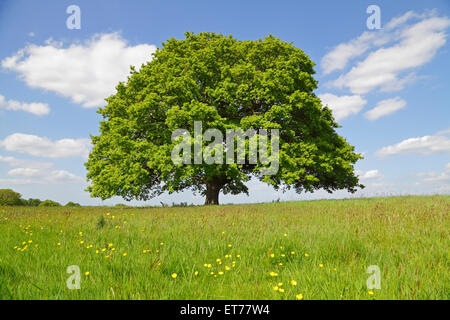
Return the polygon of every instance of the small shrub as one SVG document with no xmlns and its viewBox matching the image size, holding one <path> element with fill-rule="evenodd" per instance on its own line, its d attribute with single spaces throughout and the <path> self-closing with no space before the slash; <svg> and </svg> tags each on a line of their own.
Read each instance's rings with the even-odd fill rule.
<svg viewBox="0 0 450 320">
<path fill-rule="evenodd" d="M 106 224 L 107 222 L 104 216 L 102 215 L 98 218 L 97 222 L 96 227 L 97 225 L 97 229 L 99 229 L 103 228 Z"/>
<path fill-rule="evenodd" d="M 42 202 L 38 205 L 41 207 L 58 207 L 62 205 L 57 202 L 50 200 L 46 200 Z"/>
<path fill-rule="evenodd" d="M 64 206 L 69 207 L 81 207 L 81 205 L 77 203 L 75 203 L 71 201 L 69 202 Z"/>
</svg>

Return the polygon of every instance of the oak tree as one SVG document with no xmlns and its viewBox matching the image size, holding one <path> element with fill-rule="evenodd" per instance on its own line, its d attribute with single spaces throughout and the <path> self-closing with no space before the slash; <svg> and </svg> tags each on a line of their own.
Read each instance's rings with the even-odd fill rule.
<svg viewBox="0 0 450 320">
<path fill-rule="evenodd" d="M 293 188 L 298 192 L 324 189 L 329 192 L 343 188 L 354 193 L 360 185 L 353 166 L 361 157 L 347 141 L 336 132 L 338 125 L 328 107 L 323 105 L 314 92 L 318 84 L 314 77 L 314 64 L 304 52 L 292 44 L 271 36 L 255 41 L 241 41 L 229 36 L 212 33 L 185 33 L 185 39 L 168 39 L 154 54 L 151 60 L 138 70 L 132 67 L 128 80 L 117 85 L 115 94 L 106 99 L 107 105 L 99 109 L 98 113 L 102 116 L 99 135 L 91 137 L 93 146 L 86 165 L 90 196 L 106 199 L 116 195 L 128 200 L 146 200 L 166 191 L 170 193 L 188 189 L 206 196 L 205 204 L 218 204 L 219 193 L 230 194 L 249 193 L 245 183 L 253 177 L 278 189 L 286 190 Z M 266 175 L 261 172 L 262 163 L 226 164 L 179 164 L 172 162 L 171 153 L 177 142 L 172 140 L 172 134 L 176 129 L 183 128 L 193 135 L 194 121 L 202 121 L 203 129 L 216 128 L 224 132 L 229 129 L 279 129 L 279 170 L 274 174 Z"/>
</svg>

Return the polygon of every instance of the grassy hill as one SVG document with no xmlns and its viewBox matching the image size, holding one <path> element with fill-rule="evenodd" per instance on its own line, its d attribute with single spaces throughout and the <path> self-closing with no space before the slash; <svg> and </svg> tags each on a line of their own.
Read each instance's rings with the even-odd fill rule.
<svg viewBox="0 0 450 320">
<path fill-rule="evenodd" d="M 78 208 L 0 207 L 0 299 L 297 299 L 450 299 L 449 252 L 449 229 L 450 196 L 409 196 L 365 199 L 312 201 L 203 207 L 131 208 L 85 207 Z M 81 289 L 69 290 L 65 283 L 71 275 L 65 271 L 72 265 L 79 266 L 81 273 Z M 379 266 L 381 274 L 381 289 L 368 289 L 366 283 L 370 274 L 365 272 L 370 265 Z"/>
</svg>

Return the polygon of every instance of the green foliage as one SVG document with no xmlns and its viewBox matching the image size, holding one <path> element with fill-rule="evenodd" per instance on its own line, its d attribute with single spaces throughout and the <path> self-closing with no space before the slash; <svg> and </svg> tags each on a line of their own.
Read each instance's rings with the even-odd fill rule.
<svg viewBox="0 0 450 320">
<path fill-rule="evenodd" d="M 39 205 L 39 207 L 58 207 L 62 205 L 57 202 L 50 200 L 44 200 L 46 201 L 42 201 Z"/>
<path fill-rule="evenodd" d="M 343 189 L 354 192 L 360 185 L 354 173 L 354 163 L 362 158 L 347 141 L 336 133 L 337 124 L 329 108 L 323 105 L 314 92 L 318 82 L 313 78 L 314 64 L 304 52 L 291 44 L 270 36 L 258 41 L 239 41 L 232 37 L 211 33 L 187 34 L 184 40 L 168 39 L 155 54 L 152 61 L 144 65 L 137 72 L 133 67 L 127 82 L 117 84 L 117 93 L 106 99 L 107 105 L 97 111 L 104 118 L 100 123 L 100 135 L 92 137 L 93 149 L 86 164 L 87 176 L 91 183 L 87 190 L 95 197 L 106 199 L 116 195 L 128 200 L 134 199 L 145 200 L 167 191 L 171 193 L 187 189 L 206 195 L 211 191 L 235 194 L 249 191 L 244 183 L 254 177 L 271 185 L 276 189 L 294 189 L 298 192 L 310 192 L 322 188 L 328 191 Z M 170 153 L 177 142 L 171 142 L 171 133 L 178 128 L 188 129 L 193 137 L 193 124 L 195 120 L 203 122 L 203 129 L 216 128 L 225 133 L 225 129 L 280 129 L 280 168 L 277 174 L 269 176 L 261 175 L 261 163 L 240 165 L 173 164 Z"/>
<path fill-rule="evenodd" d="M 31 198 L 27 200 L 28 199 L 22 199 L 20 194 L 10 189 L 0 189 L 0 206 L 7 206 L 5 205 L 14 206 L 29 206 L 33 207 L 40 206 L 62 206 L 58 203 L 50 200 L 41 201 L 40 199 L 35 199 Z M 80 206 L 78 203 L 70 202 L 65 205 L 68 206 Z"/>
<path fill-rule="evenodd" d="M 40 206 L 38 205 L 42 202 L 41 201 L 40 199 L 33 199 L 31 198 L 27 200 L 27 205 L 32 206 Z"/>
<path fill-rule="evenodd" d="M 42 202 L 41 201 L 40 199 L 33 199 L 31 198 L 27 200 L 23 199 L 21 204 L 25 206 L 40 206 L 38 205 Z"/>
<path fill-rule="evenodd" d="M 0 206 L 12 206 L 21 205 L 22 203 L 21 195 L 18 193 L 10 189 L 0 189 Z"/>
<path fill-rule="evenodd" d="M 77 203 L 71 201 L 69 202 L 64 206 L 69 207 L 81 207 L 81 205 Z"/>
</svg>

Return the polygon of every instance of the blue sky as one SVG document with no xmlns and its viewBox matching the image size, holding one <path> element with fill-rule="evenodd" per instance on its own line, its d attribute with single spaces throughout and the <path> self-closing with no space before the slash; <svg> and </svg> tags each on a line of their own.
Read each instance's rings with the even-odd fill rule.
<svg viewBox="0 0 450 320">
<path fill-rule="evenodd" d="M 169 37 L 182 38 L 185 31 L 210 31 L 231 35 L 240 40 L 253 40 L 272 34 L 304 50 L 316 64 L 317 94 L 330 106 L 342 127 L 338 131 L 366 157 L 355 166 L 362 182 L 368 187 L 352 196 L 450 193 L 450 56 L 448 38 L 450 27 L 450 2 L 445 0 L 435 1 L 226 1 L 41 1 L 37 2 L 0 0 L 0 188 L 12 188 L 27 198 L 51 199 L 62 202 L 75 201 L 85 204 L 102 204 L 100 200 L 91 198 L 84 190 L 86 186 L 84 164 L 89 147 L 89 134 L 97 134 L 100 117 L 95 113 L 104 98 L 114 92 L 115 83 L 125 80 L 129 64 L 139 64 L 149 59 L 152 51 Z M 346 192 L 327 193 L 320 191 L 312 194 L 279 193 L 264 185 L 251 181 L 249 195 L 221 196 L 221 203 L 233 203 L 268 201 L 275 199 L 292 200 L 349 197 Z M 179 194 L 165 195 L 144 204 L 153 204 L 177 202 L 202 203 L 203 197 L 184 192 Z M 369 30 L 365 22 L 370 15 L 365 10 L 372 4 L 379 5 L 381 16 L 381 29 Z M 66 8 L 77 4 L 81 10 L 81 29 L 68 29 Z M 123 201 L 119 197 L 102 202 L 112 204 Z"/>
</svg>

